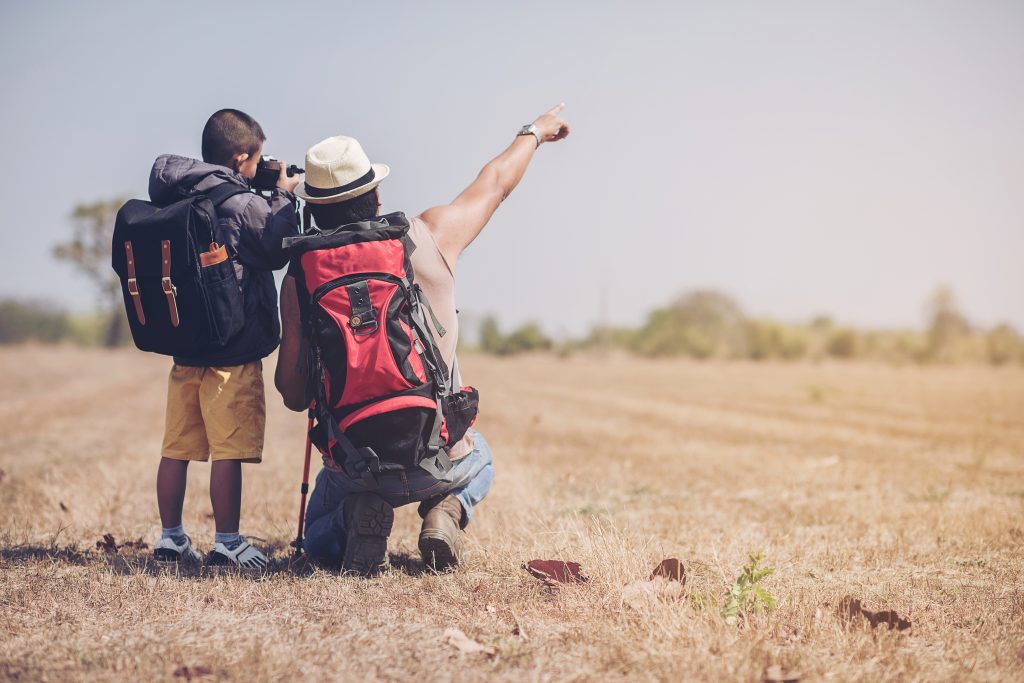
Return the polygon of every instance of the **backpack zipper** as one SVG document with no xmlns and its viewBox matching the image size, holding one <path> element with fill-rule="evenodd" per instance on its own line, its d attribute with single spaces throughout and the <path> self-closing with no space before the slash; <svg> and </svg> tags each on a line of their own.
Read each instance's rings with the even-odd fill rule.
<svg viewBox="0 0 1024 683">
<path fill-rule="evenodd" d="M 316 304 L 327 294 L 337 288 L 356 281 L 373 279 L 387 281 L 395 284 L 402 288 L 407 297 L 408 293 L 401 279 L 389 273 L 371 272 L 345 276 L 328 282 L 321 285 L 314 290 L 311 300 L 311 304 Z"/>
</svg>

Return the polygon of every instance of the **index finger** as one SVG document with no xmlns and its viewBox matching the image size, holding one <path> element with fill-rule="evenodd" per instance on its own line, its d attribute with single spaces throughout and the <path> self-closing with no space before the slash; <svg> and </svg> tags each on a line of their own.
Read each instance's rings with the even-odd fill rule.
<svg viewBox="0 0 1024 683">
<path fill-rule="evenodd" d="M 546 113 L 549 115 L 556 115 L 560 113 L 565 107 L 565 102 L 558 104 Z"/>
</svg>

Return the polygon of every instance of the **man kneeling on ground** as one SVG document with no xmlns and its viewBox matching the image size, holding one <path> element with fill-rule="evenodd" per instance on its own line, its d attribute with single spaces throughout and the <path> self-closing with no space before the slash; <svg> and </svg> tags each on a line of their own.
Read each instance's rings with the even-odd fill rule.
<svg viewBox="0 0 1024 683">
<path fill-rule="evenodd" d="M 461 530 L 470 522 L 474 506 L 485 498 L 493 481 L 492 457 L 487 443 L 478 431 L 470 428 L 462 439 L 446 450 L 453 467 L 439 478 L 422 468 L 380 471 L 375 478 L 354 479 L 338 467 L 324 467 L 318 474 L 307 510 L 304 549 L 312 559 L 363 574 L 371 574 L 384 566 L 394 507 L 417 502 L 423 522 L 418 545 L 425 564 L 439 571 L 453 567 L 460 561 Z M 458 335 L 454 269 L 459 256 L 478 235 L 503 200 L 514 190 L 541 143 L 561 140 L 569 134 L 568 124 L 560 118 L 561 104 L 521 129 L 511 145 L 482 169 L 475 181 L 449 204 L 432 208 L 409 220 L 408 237 L 415 246 L 410 259 L 415 279 L 437 319 L 428 322 L 446 367 L 451 369 L 451 386 L 462 387 L 455 358 Z M 306 201 L 318 228 L 325 232 L 341 226 L 378 219 L 380 204 L 377 187 L 390 171 L 384 164 L 370 164 L 357 140 L 339 135 L 316 144 L 306 153 L 306 181 L 295 193 Z M 289 408 L 296 411 L 306 410 L 314 396 L 311 388 L 319 379 L 310 377 L 309 345 L 303 331 L 302 312 L 308 312 L 309 296 L 293 257 L 293 266 L 283 281 L 281 293 L 282 339 L 274 381 Z"/>
</svg>

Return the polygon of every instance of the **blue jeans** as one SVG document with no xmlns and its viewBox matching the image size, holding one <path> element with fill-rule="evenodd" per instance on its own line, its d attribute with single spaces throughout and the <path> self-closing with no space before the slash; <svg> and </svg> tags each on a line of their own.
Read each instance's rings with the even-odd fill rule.
<svg viewBox="0 0 1024 683">
<path fill-rule="evenodd" d="M 307 509 L 304 548 L 311 559 L 326 563 L 339 563 L 344 555 L 345 527 L 342 509 L 345 500 L 350 494 L 368 492 L 378 495 L 394 507 L 422 501 L 453 493 L 460 501 L 463 509 L 462 528 L 468 524 L 472 516 L 473 507 L 484 499 L 492 486 L 494 471 L 491 452 L 488 444 L 479 432 L 472 430 L 474 450 L 456 463 L 443 479 L 438 479 L 421 469 L 388 472 L 378 475 L 377 487 L 367 486 L 364 482 L 351 479 L 343 473 L 322 469 L 317 476 Z"/>
</svg>

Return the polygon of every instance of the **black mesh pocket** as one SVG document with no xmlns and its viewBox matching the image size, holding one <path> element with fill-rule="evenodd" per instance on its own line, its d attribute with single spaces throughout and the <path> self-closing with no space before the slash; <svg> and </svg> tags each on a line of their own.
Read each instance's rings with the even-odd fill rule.
<svg viewBox="0 0 1024 683">
<path fill-rule="evenodd" d="M 203 267 L 202 275 L 208 299 L 212 333 L 212 342 L 214 346 L 223 346 L 244 327 L 245 317 L 241 292 L 236 278 L 232 261 L 228 259 L 219 263 Z"/>
<path fill-rule="evenodd" d="M 368 417 L 353 424 L 347 428 L 346 435 L 356 447 L 367 446 L 373 448 L 382 463 L 392 463 L 407 468 L 415 467 L 425 453 L 436 410 L 422 407 L 410 407 L 390 411 Z"/>
<path fill-rule="evenodd" d="M 459 442 L 474 422 L 478 413 L 479 403 L 479 392 L 473 387 L 464 387 L 461 391 L 447 396 L 444 400 L 443 409 L 448 435 L 447 445 L 451 446 Z"/>
</svg>

